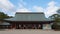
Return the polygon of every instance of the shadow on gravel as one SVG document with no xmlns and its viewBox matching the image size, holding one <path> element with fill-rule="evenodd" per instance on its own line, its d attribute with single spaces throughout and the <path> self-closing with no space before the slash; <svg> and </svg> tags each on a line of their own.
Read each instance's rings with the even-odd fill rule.
<svg viewBox="0 0 60 34">
<path fill-rule="evenodd" d="M 6 29 L 0 29 L 0 31 L 6 31 Z"/>
</svg>

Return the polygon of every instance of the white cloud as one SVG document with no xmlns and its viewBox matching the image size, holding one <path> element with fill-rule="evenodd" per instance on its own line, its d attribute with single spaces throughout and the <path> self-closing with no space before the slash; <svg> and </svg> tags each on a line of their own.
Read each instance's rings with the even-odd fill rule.
<svg viewBox="0 0 60 34">
<path fill-rule="evenodd" d="M 18 3 L 18 8 L 24 8 L 25 4 L 26 5 L 28 4 L 22 0 L 20 0 Z"/>
<path fill-rule="evenodd" d="M 46 17 L 48 17 L 52 15 L 53 14 L 58 13 L 55 11 L 59 8 L 56 6 L 55 7 L 56 2 L 52 1 L 48 3 L 48 6 L 45 10 Z"/>
<path fill-rule="evenodd" d="M 38 6 L 33 6 L 33 9 L 37 12 L 43 12 L 44 10 L 42 7 Z"/>
<path fill-rule="evenodd" d="M 8 0 L 0 0 L 0 7 L 1 11 L 9 15 L 10 16 L 12 16 L 14 13 L 14 8 L 15 6 Z"/>
<path fill-rule="evenodd" d="M 36 11 L 37 12 L 44 12 L 46 17 L 48 17 L 52 15 L 53 14 L 58 13 L 55 11 L 59 8 L 54 4 L 58 4 L 56 2 L 52 1 L 50 2 L 49 2 L 47 7 L 45 9 L 39 6 L 35 6 L 33 7 Z"/>
<path fill-rule="evenodd" d="M 48 3 L 48 6 L 55 6 L 56 3 L 57 5 L 57 2 L 52 1 Z"/>
<path fill-rule="evenodd" d="M 19 4 L 18 2 L 18 7 L 16 11 L 17 12 L 33 12 L 23 6 L 27 5 L 26 4 L 23 0 L 20 0 Z"/>
<path fill-rule="evenodd" d="M 0 8 L 4 9 L 5 10 L 10 10 L 15 6 L 8 0 L 0 0 Z"/>
<path fill-rule="evenodd" d="M 19 9 L 15 12 L 33 12 L 25 8 L 21 8 L 23 9 Z"/>
</svg>

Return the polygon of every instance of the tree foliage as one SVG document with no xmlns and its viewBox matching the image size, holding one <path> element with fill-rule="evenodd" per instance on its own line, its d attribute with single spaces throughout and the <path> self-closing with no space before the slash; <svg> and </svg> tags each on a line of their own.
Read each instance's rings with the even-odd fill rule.
<svg viewBox="0 0 60 34">
<path fill-rule="evenodd" d="M 56 22 L 60 22 L 60 15 L 58 14 L 54 14 L 51 16 L 49 17 L 54 20 Z"/>
<path fill-rule="evenodd" d="M 0 12 L 0 20 L 5 19 L 10 17 L 6 14 L 2 12 Z"/>
</svg>

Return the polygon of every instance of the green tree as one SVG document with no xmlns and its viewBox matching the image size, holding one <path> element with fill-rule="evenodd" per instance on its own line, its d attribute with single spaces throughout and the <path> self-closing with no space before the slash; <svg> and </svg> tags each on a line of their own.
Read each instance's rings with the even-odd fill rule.
<svg viewBox="0 0 60 34">
<path fill-rule="evenodd" d="M 10 17 L 6 14 L 2 12 L 0 12 L 0 20 L 5 19 Z"/>
<path fill-rule="evenodd" d="M 58 14 L 54 14 L 51 16 L 49 17 L 55 21 L 55 23 L 56 23 L 60 22 L 60 15 Z"/>
<path fill-rule="evenodd" d="M 49 17 L 54 20 L 53 27 L 54 29 L 59 30 L 60 30 L 60 15 L 58 14 L 54 14 L 51 16 Z"/>
</svg>

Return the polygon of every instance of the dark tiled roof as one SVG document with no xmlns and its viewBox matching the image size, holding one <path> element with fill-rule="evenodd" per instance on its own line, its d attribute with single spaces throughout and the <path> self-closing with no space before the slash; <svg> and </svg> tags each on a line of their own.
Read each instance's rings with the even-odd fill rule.
<svg viewBox="0 0 60 34">
<path fill-rule="evenodd" d="M 42 12 L 16 12 L 16 14 L 45 14 Z"/>
<path fill-rule="evenodd" d="M 15 15 L 15 17 L 10 19 L 6 19 L 6 20 L 15 21 L 51 21 L 51 19 L 47 19 L 44 14 L 43 12 L 27 12 L 23 13 L 21 12 L 17 12 Z"/>
</svg>

